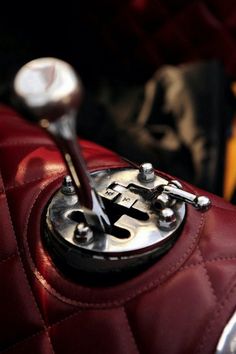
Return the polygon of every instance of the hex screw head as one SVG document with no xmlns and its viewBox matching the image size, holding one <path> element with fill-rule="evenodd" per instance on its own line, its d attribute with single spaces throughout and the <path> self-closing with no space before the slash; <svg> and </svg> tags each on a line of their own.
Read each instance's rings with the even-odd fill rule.
<svg viewBox="0 0 236 354">
<path fill-rule="evenodd" d="M 171 208 L 165 208 L 161 210 L 159 214 L 159 220 L 158 218 L 159 227 L 164 230 L 172 230 L 176 225 L 176 220 L 177 222 L 176 216 L 174 212 Z"/>
<path fill-rule="evenodd" d="M 160 193 L 162 194 L 159 194 L 153 202 L 153 205 L 156 210 L 162 210 L 164 208 L 168 207 L 171 203 L 170 197 L 166 194 L 164 193 Z"/>
<path fill-rule="evenodd" d="M 93 232 L 90 228 L 89 226 L 84 223 L 79 223 L 78 225 L 77 223 L 74 233 L 74 238 L 76 242 L 81 244 L 86 245 L 92 242 L 93 240 Z"/>
<path fill-rule="evenodd" d="M 75 191 L 71 177 L 68 175 L 64 177 L 62 185 L 61 192 L 65 195 L 71 195 L 75 194 Z"/>
<path fill-rule="evenodd" d="M 154 169 L 152 164 L 147 162 L 142 164 L 141 164 L 139 168 L 139 173 L 138 177 L 140 180 L 140 181 L 145 183 L 152 182 L 154 181 L 155 177 Z"/>
</svg>

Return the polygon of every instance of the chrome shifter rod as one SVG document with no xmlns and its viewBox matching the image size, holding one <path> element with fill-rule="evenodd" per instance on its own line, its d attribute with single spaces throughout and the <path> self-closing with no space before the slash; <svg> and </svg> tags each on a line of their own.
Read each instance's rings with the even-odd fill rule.
<svg viewBox="0 0 236 354">
<path fill-rule="evenodd" d="M 77 140 L 75 122 L 76 113 L 81 101 L 82 95 L 82 85 L 75 72 L 70 65 L 61 60 L 49 57 L 36 59 L 24 65 L 17 73 L 14 82 L 14 90 L 17 97 L 24 105 L 28 109 L 32 112 L 36 121 L 52 136 L 63 156 L 66 164 L 71 175 L 78 198 L 83 210 L 87 223 L 91 226 L 103 231 L 108 231 L 111 225 L 100 197 L 96 191 L 91 178 L 88 172 Z"/>
</svg>

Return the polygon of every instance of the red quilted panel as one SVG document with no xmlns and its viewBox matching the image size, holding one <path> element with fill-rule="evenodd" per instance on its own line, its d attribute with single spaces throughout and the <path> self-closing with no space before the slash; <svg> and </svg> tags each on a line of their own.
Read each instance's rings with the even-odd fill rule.
<svg viewBox="0 0 236 354">
<path fill-rule="evenodd" d="M 201 325 L 197 328 L 191 324 L 196 323 L 204 323 L 210 314 L 215 303 L 215 298 L 209 286 L 208 280 L 203 266 L 193 269 L 187 269 L 168 281 L 161 289 L 157 289 L 137 299 L 128 305 L 128 312 L 130 319 L 131 325 L 136 336 L 141 353 L 178 353 L 177 348 L 183 348 L 181 354 L 188 354 L 192 352 L 193 344 L 197 342 L 202 330 Z"/>
<path fill-rule="evenodd" d="M 6 260 L 10 257 L 16 253 L 16 243 L 14 238 L 12 234 L 12 226 L 13 225 L 9 224 L 9 219 L 5 218 L 4 217 L 2 221 L 1 219 L 1 226 L 2 230 L 4 230 L 6 235 L 8 235 L 8 237 L 4 237 L 4 232 L 1 237 L 0 260 L 0 263 Z M 0 194 L 0 209 L 3 215 L 8 215 L 8 209 L 6 203 L 6 199 L 4 194 Z"/>
<path fill-rule="evenodd" d="M 205 237 L 201 242 L 201 246 L 202 252 L 204 259 L 208 258 L 210 254 L 214 258 L 220 257 L 229 256 L 234 254 L 234 250 L 235 234 L 230 231 L 234 230 L 236 219 L 236 215 L 235 211 L 228 212 L 224 217 L 224 220 L 222 220 L 222 209 L 218 208 L 212 208 L 208 215 L 208 223 L 205 228 Z M 227 242 L 225 242 L 224 234 L 227 234 Z"/>
<path fill-rule="evenodd" d="M 0 316 L 1 320 L 0 347 L 3 353 L 46 353 L 119 354 L 128 353 L 161 354 L 194 353 L 213 353 L 223 327 L 234 310 L 236 294 L 236 241 L 234 233 L 236 222 L 236 208 L 219 198 L 209 194 L 214 206 L 205 215 L 188 206 L 185 225 L 177 242 L 169 252 L 151 267 L 134 278 L 115 286 L 92 288 L 73 281 L 63 275 L 52 262 L 42 243 L 41 234 L 41 219 L 43 211 L 50 197 L 60 185 L 64 169 L 61 158 L 53 145 L 39 129 L 31 128 L 36 141 L 32 144 L 30 128 L 22 129 L 25 124 L 15 117 L 16 125 L 12 125 L 11 140 L 7 136 L 7 121 L 13 113 L 3 108 L 0 112 L 0 131 L 2 135 L 0 142 L 0 169 L 3 176 L 0 201 L 2 205 L 0 219 L 4 221 L 4 233 L 0 240 L 0 247 L 3 251 L 0 260 Z M 91 170 L 107 167 L 121 167 L 127 164 L 113 153 L 88 142 L 82 142 L 83 152 Z M 184 183 L 185 189 L 202 194 L 202 192 Z"/>
<path fill-rule="evenodd" d="M 224 295 L 227 288 L 230 283 L 231 279 L 233 278 L 236 266 L 236 257 L 234 256 L 228 256 L 226 257 L 221 257 L 214 259 L 215 258 L 211 259 L 205 261 L 205 266 L 207 270 L 209 277 L 214 285 L 214 290 L 217 295 L 218 298 L 223 298 Z"/>
<path fill-rule="evenodd" d="M 44 331 L 41 331 L 27 338 L 21 342 L 16 344 L 16 345 L 11 346 L 6 352 L 6 353 L 13 354 L 23 354 L 32 353 L 32 348 L 34 348 L 33 351 L 34 354 L 50 354 L 54 353 L 51 343 L 49 339 L 48 333 Z"/>
<path fill-rule="evenodd" d="M 83 353 L 115 353 L 124 354 L 128 353 L 133 354 L 137 354 L 137 348 L 130 330 L 126 314 L 122 308 L 116 308 L 118 309 L 106 310 L 91 310 L 84 312 L 79 312 L 76 316 L 72 316 L 66 320 L 54 326 L 50 330 L 50 334 L 53 339 L 53 343 L 56 353 L 64 354 L 68 352 L 72 354 Z M 63 340 L 66 335 L 67 341 Z"/>
<path fill-rule="evenodd" d="M 0 265 L 1 293 L 1 320 L 2 318 L 0 337 L 0 349 L 7 347 L 37 332 L 43 328 L 43 322 L 34 299 L 32 295 L 28 283 L 27 285 L 26 277 L 22 269 L 22 266 L 18 257 L 15 256 L 8 259 L 8 261 L 2 262 Z"/>
</svg>

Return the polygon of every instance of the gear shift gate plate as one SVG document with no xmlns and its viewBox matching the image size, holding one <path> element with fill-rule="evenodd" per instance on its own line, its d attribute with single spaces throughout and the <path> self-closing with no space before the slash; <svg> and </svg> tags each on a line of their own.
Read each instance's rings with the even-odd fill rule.
<svg viewBox="0 0 236 354">
<path fill-rule="evenodd" d="M 174 219 L 166 225 L 160 222 L 160 214 L 152 200 L 159 194 L 159 187 L 168 184 L 167 180 L 155 175 L 155 180 L 142 182 L 139 177 L 139 170 L 130 168 L 123 169 L 110 169 L 96 172 L 91 175 L 97 192 L 102 198 L 107 213 L 112 223 L 111 231 L 105 233 L 88 227 L 76 194 L 66 194 L 61 190 L 56 193 L 49 204 L 46 215 L 46 232 L 49 248 L 65 263 L 76 270 L 95 273 L 106 273 L 126 271 L 140 266 L 161 255 L 169 249 L 177 237 L 179 228 L 183 222 L 186 211 L 185 203 L 181 202 L 173 203 L 170 210 L 174 210 Z"/>
</svg>

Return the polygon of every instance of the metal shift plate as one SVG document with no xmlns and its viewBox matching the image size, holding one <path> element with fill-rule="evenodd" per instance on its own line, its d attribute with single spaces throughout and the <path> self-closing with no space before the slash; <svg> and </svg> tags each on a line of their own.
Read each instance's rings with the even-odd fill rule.
<svg viewBox="0 0 236 354">
<path fill-rule="evenodd" d="M 98 230 L 90 230 L 89 239 L 81 237 L 81 225 L 86 226 L 86 221 L 83 217 L 83 209 L 79 202 L 76 194 L 63 192 L 63 188 L 56 193 L 49 204 L 46 215 L 47 237 L 51 246 L 59 257 L 63 258 L 65 262 L 74 268 L 91 272 L 99 272 L 106 273 L 111 271 L 124 270 L 135 267 L 163 254 L 170 248 L 177 236 L 177 232 L 184 220 L 186 209 L 184 202 L 171 202 L 171 208 L 167 210 L 174 210 L 174 221 L 166 227 L 160 221 L 160 211 L 152 201 L 162 192 L 157 190 L 168 184 L 168 180 L 156 175 L 153 180 L 143 181 L 140 177 L 140 172 L 136 169 L 127 168 L 125 169 L 110 169 L 96 172 L 92 174 L 93 182 L 98 193 L 102 198 L 108 215 L 113 225 L 110 231 L 105 233 Z M 76 234 L 79 225 L 80 235 Z"/>
</svg>

